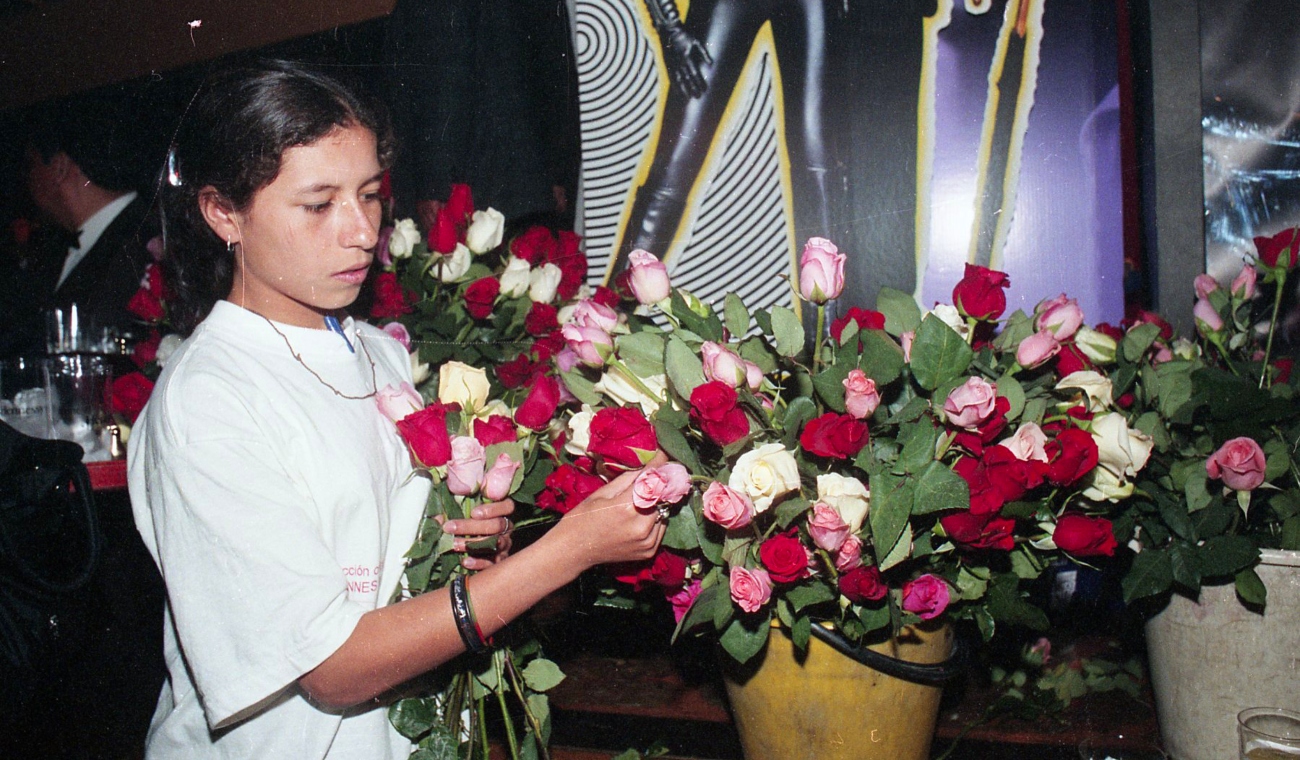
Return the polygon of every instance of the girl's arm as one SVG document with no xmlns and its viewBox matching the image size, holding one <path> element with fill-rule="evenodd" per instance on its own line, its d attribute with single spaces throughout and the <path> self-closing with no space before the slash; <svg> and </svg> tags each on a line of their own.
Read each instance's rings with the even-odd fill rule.
<svg viewBox="0 0 1300 760">
<path fill-rule="evenodd" d="M 654 555 L 666 529 L 653 511 L 645 514 L 632 507 L 630 489 L 637 472 L 627 472 L 603 487 L 570 512 L 535 543 L 474 575 L 466 584 L 475 614 L 485 636 L 489 636 L 551 593 L 577 578 L 581 573 L 599 564 L 650 559 Z M 340 709 L 366 702 L 466 651 L 453 620 L 448 590 L 444 588 L 366 613 L 343 645 L 321 664 L 298 680 L 306 695 L 322 707 Z"/>
</svg>

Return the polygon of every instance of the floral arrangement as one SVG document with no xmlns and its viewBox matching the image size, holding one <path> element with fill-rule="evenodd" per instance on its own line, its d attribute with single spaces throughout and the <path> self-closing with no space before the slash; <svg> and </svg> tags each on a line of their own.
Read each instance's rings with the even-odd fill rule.
<svg viewBox="0 0 1300 760">
<path fill-rule="evenodd" d="M 120 427 L 126 428 L 129 437 L 129 426 L 133 425 L 152 392 L 154 384 L 171 354 L 180 346 L 182 339 L 168 320 L 168 302 L 175 297 L 166 281 L 160 262 L 163 252 L 161 238 L 155 237 L 146 244 L 155 259 L 147 265 L 140 287 L 127 304 L 127 310 L 147 328 L 147 335 L 131 347 L 130 357 L 137 370 L 114 378 L 109 394 L 109 406 Z"/>
<path fill-rule="evenodd" d="M 1112 555 L 1118 546 L 1107 513 L 1145 464 L 1151 440 L 1114 408 L 1107 379 L 1090 366 L 1113 361 L 1118 345 L 1102 332 L 1085 328 L 1077 304 L 1064 296 L 1041 303 L 1032 316 L 1017 312 L 1001 322 L 1008 276 L 970 265 L 952 300 L 924 315 L 909 295 L 884 289 L 875 311 L 852 308 L 825 329 L 825 305 L 842 291 L 844 256 L 828 239 L 812 238 L 804 249 L 796 286 L 803 303 L 816 310 L 816 330 L 808 343 L 801 316 L 784 307 L 753 311 L 731 294 L 718 310 L 670 284 L 663 264 L 646 252 L 633 252 L 625 283 L 640 307 L 630 316 L 591 300 L 580 302 L 562 322 L 566 346 L 554 359 L 564 385 L 582 406 L 567 416 L 559 466 L 547 478 L 537 505 L 563 512 L 603 483 L 605 473 L 644 465 L 659 448 L 676 463 L 645 471 L 634 486 L 639 507 L 662 510 L 668 522 L 663 551 L 654 560 L 619 574 L 637 589 L 660 588 L 675 610 L 679 630 L 715 631 L 727 653 L 742 663 L 761 650 L 775 620 L 804 648 L 815 624 L 831 627 L 851 643 L 892 635 L 903 626 L 936 619 L 973 621 L 987 638 L 1001 625 L 1046 628 L 1045 614 L 1026 600 L 1028 587 L 1056 558 Z"/>
<path fill-rule="evenodd" d="M 1127 331 L 1112 375 L 1117 392 L 1132 400 L 1127 417 L 1152 437 L 1151 463 L 1116 513 L 1116 535 L 1141 547 L 1124 578 L 1125 598 L 1132 600 L 1177 590 L 1195 596 L 1202 583 L 1233 581 L 1243 603 L 1263 606 L 1267 591 L 1253 569 L 1262 548 L 1300 550 L 1300 474 L 1294 456 L 1300 441 L 1300 412 L 1290 358 L 1277 358 L 1275 342 L 1283 294 L 1296 267 L 1300 229 L 1287 229 L 1272 237 L 1256 237 L 1257 256 L 1246 264 L 1226 289 L 1207 274 L 1195 278 L 1195 340 L 1173 338 L 1170 326 L 1148 314 Z"/>
</svg>

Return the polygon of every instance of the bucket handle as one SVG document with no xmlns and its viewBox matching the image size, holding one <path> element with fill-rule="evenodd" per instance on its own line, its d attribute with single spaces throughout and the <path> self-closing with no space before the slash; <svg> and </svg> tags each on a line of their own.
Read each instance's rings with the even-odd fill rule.
<svg viewBox="0 0 1300 760">
<path fill-rule="evenodd" d="M 938 663 L 929 664 L 909 662 L 863 647 L 854 645 L 837 632 L 815 624 L 811 629 L 811 634 L 849 658 L 886 675 L 916 683 L 929 684 L 940 684 L 951 679 L 964 671 L 966 664 L 967 648 L 960 636 L 955 636 L 952 649 L 947 659 Z"/>
</svg>

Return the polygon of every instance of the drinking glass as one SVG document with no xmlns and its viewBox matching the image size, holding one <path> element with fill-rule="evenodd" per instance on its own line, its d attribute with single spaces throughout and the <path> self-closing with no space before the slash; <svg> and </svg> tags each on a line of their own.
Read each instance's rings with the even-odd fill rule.
<svg viewBox="0 0 1300 760">
<path fill-rule="evenodd" d="M 114 432 L 108 404 L 108 394 L 111 387 L 111 370 L 105 357 L 91 354 L 63 354 L 49 357 L 45 360 L 44 368 L 49 397 L 52 426 L 52 437 L 75 442 L 84 448 L 86 461 L 98 461 L 112 458 L 112 439 Z"/>
<path fill-rule="evenodd" d="M 44 438 L 52 437 L 52 416 L 49 400 L 49 392 L 44 373 L 45 358 L 17 357 L 0 361 L 0 419 L 20 432 L 30 436 Z"/>
<path fill-rule="evenodd" d="M 1300 760 L 1300 713 L 1280 708 L 1256 707 L 1244 710 L 1238 714 L 1239 760 Z"/>
</svg>

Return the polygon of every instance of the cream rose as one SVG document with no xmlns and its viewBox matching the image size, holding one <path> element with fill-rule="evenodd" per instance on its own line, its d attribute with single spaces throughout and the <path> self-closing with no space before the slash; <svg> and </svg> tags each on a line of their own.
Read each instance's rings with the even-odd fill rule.
<svg viewBox="0 0 1300 760">
<path fill-rule="evenodd" d="M 466 244 L 470 251 L 476 254 L 481 254 L 492 250 L 501 244 L 503 238 L 504 220 L 503 214 L 495 209 L 490 207 L 485 210 L 475 211 L 472 216 L 472 220 L 466 232 Z"/>
<path fill-rule="evenodd" d="M 1069 388 L 1076 388 L 1082 390 L 1087 399 L 1087 405 L 1090 412 L 1100 412 L 1112 407 L 1113 403 L 1113 385 L 1109 379 L 1097 372 L 1090 370 L 1080 370 L 1072 373 L 1062 378 L 1056 385 L 1056 389 Z"/>
<path fill-rule="evenodd" d="M 739 457 L 729 479 L 728 486 L 745 494 L 753 503 L 757 514 L 766 511 L 778 497 L 799 488 L 800 482 L 797 464 L 792 454 L 779 443 L 770 443 L 748 451 Z"/>
<path fill-rule="evenodd" d="M 1114 339 L 1105 334 L 1087 327 L 1080 327 L 1076 332 L 1074 338 L 1076 347 L 1092 362 L 1103 365 L 1114 363 L 1118 346 Z"/>
<path fill-rule="evenodd" d="M 590 440 L 589 428 L 595 412 L 589 405 L 583 404 L 580 411 L 570 417 L 568 424 L 568 433 L 565 445 L 566 452 L 574 456 L 583 456 L 587 454 L 587 450 Z"/>
<path fill-rule="evenodd" d="M 469 249 L 462 244 L 458 243 L 450 254 L 440 255 L 441 261 L 435 258 L 432 268 L 431 273 L 444 283 L 457 283 L 466 276 L 472 262 L 472 255 Z M 436 253 L 434 257 L 440 257 Z"/>
<path fill-rule="evenodd" d="M 869 512 L 870 495 L 866 485 L 856 478 L 851 478 L 831 473 L 817 476 L 818 500 L 835 510 L 843 521 L 849 526 L 851 534 L 858 532 Z"/>
<path fill-rule="evenodd" d="M 970 341 L 970 327 L 965 320 L 954 306 L 947 304 L 937 304 L 931 312 L 933 314 L 959 334 L 962 338 L 968 342 Z"/>
<path fill-rule="evenodd" d="M 176 350 L 179 348 L 183 341 L 182 337 L 178 334 L 174 333 L 169 333 L 161 338 L 156 350 L 155 361 L 160 367 L 164 367 Z"/>
<path fill-rule="evenodd" d="M 662 373 L 640 378 L 641 384 L 654 395 L 648 395 L 630 380 L 621 366 L 611 366 L 594 385 L 595 390 L 606 395 L 623 406 L 638 405 L 647 417 L 655 413 L 666 398 L 666 377 Z"/>
<path fill-rule="evenodd" d="M 409 357 L 414 385 L 419 386 L 429 379 L 431 372 L 428 363 L 421 361 L 418 350 L 410 352 Z"/>
<path fill-rule="evenodd" d="M 1090 486 L 1084 492 L 1085 497 L 1097 500 L 1117 501 L 1130 495 L 1133 489 L 1132 478 L 1146 465 L 1153 446 L 1153 439 L 1140 431 L 1130 429 L 1125 416 L 1112 412 L 1094 417 L 1091 424 L 1091 433 L 1098 448 L 1098 467 L 1094 468 Z"/>
<path fill-rule="evenodd" d="M 413 219 L 407 218 L 397 221 L 388 241 L 388 251 L 391 257 L 395 259 L 409 258 L 413 252 L 414 246 L 420 242 L 422 238 Z"/>
<path fill-rule="evenodd" d="M 508 260 L 506 266 L 499 279 L 500 283 L 500 294 L 505 297 L 516 298 L 520 297 L 527 293 L 530 285 L 530 278 L 531 266 L 526 260 L 511 256 Z"/>
<path fill-rule="evenodd" d="M 546 263 L 539 267 L 535 267 L 530 273 L 530 282 L 528 294 L 531 301 L 543 303 L 550 303 L 555 297 L 557 289 L 562 278 L 562 273 L 558 266 L 550 263 Z"/>
<path fill-rule="evenodd" d="M 486 403 L 490 388 L 489 382 L 485 371 L 456 361 L 449 361 L 440 366 L 439 377 L 438 400 L 444 404 L 457 403 L 465 410 L 471 413 L 483 407 Z"/>
</svg>

